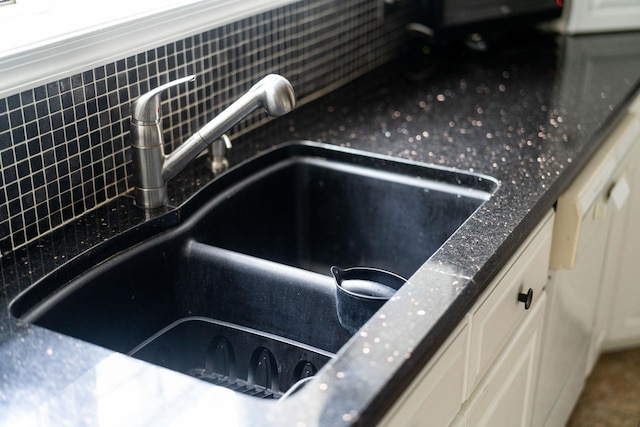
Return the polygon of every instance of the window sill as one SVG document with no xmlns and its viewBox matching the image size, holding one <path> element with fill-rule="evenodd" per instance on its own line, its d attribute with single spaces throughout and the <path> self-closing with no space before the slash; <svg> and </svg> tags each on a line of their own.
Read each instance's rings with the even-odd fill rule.
<svg viewBox="0 0 640 427">
<path fill-rule="evenodd" d="M 150 11 L 139 7 L 136 11 L 128 7 L 113 7 L 114 2 L 109 2 L 104 11 L 96 10 L 92 4 L 91 17 L 81 18 L 80 13 L 70 14 L 67 9 L 59 8 L 65 12 L 57 12 L 52 8 L 41 13 L 22 14 L 12 5 L 0 9 L 3 22 L 11 21 L 15 25 L 0 28 L 0 40 L 15 40 L 11 45 L 3 44 L 0 52 L 0 97 L 5 97 L 116 60 L 183 38 L 204 32 L 215 27 L 292 2 L 291 0 L 184 0 L 177 6 L 175 1 L 154 2 Z M 43 28 L 37 39 L 33 35 L 33 28 Z M 125 9 L 128 16 L 118 16 Z"/>
</svg>

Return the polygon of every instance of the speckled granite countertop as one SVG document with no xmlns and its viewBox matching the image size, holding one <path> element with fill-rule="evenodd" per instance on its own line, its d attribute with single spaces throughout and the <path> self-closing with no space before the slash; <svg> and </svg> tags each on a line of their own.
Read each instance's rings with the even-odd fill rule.
<svg viewBox="0 0 640 427">
<path fill-rule="evenodd" d="M 511 254 L 546 213 L 559 195 L 590 157 L 634 93 L 640 79 L 640 33 L 626 33 L 561 39 L 491 56 L 452 59 L 419 71 L 403 60 L 388 65 L 236 141 L 229 160 L 234 163 L 281 142 L 299 139 L 313 140 L 490 175 L 500 181 L 500 188 L 445 246 L 426 262 L 399 292 L 340 352 L 303 391 L 280 403 L 258 401 L 35 326 L 22 324 L 11 316 L 7 305 L 23 290 L 56 267 L 85 251 L 100 252 L 106 239 L 122 249 L 130 242 L 119 241 L 122 231 L 133 229 L 139 240 L 177 223 L 180 210 L 168 208 L 150 220 L 125 196 L 1 260 L 0 273 L 0 425 L 279 425 L 306 426 L 371 425 L 386 411 L 396 397 L 449 334 Z M 170 185 L 175 206 L 211 178 L 198 165 L 182 174 Z"/>
</svg>

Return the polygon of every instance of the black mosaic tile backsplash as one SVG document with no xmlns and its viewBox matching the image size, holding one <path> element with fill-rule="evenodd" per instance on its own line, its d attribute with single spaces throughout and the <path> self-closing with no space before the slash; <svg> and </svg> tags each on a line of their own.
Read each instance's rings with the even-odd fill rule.
<svg viewBox="0 0 640 427">
<path fill-rule="evenodd" d="M 392 59 L 402 37 L 403 18 L 401 11 L 381 21 L 378 8 L 381 2 L 366 0 L 304 0 L 125 58 L 4 98 L 0 98 L 0 256 L 21 246 L 131 190 L 130 152 L 128 147 L 129 107 L 132 100 L 152 88 L 179 77 L 196 73 L 196 82 L 170 90 L 163 105 L 165 138 L 168 152 L 236 99 L 265 74 L 280 73 L 292 82 L 300 104 L 315 98 Z M 267 116 L 257 113 L 234 129 L 231 136 L 242 134 L 264 123 Z"/>
</svg>

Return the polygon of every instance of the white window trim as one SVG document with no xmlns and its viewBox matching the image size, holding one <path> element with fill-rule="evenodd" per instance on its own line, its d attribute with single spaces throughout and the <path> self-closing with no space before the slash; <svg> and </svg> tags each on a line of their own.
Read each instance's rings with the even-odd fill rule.
<svg viewBox="0 0 640 427">
<path fill-rule="evenodd" d="M 43 84 L 76 74 L 80 72 L 190 36 L 201 33 L 213 28 L 293 2 L 293 0 L 188 0 L 188 4 L 154 11 L 132 17 L 125 17 L 92 27 L 66 33 L 0 53 L 0 97 L 6 97 Z M 1 9 L 9 9 L 12 5 Z"/>
</svg>

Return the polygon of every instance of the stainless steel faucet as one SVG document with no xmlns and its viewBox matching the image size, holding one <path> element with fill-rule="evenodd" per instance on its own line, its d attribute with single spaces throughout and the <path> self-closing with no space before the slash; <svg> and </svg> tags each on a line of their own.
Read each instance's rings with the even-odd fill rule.
<svg viewBox="0 0 640 427">
<path fill-rule="evenodd" d="M 205 125 L 169 154 L 165 156 L 161 116 L 161 96 L 164 91 L 171 87 L 195 80 L 195 76 L 189 76 L 166 83 L 140 96 L 131 106 L 131 141 L 136 205 L 146 208 L 155 208 L 167 204 L 167 182 L 198 156 L 201 152 L 254 110 L 261 107 L 271 116 L 285 115 L 295 107 L 295 94 L 289 81 L 281 76 L 272 74 L 265 77 L 248 90 L 249 91 Z"/>
</svg>

